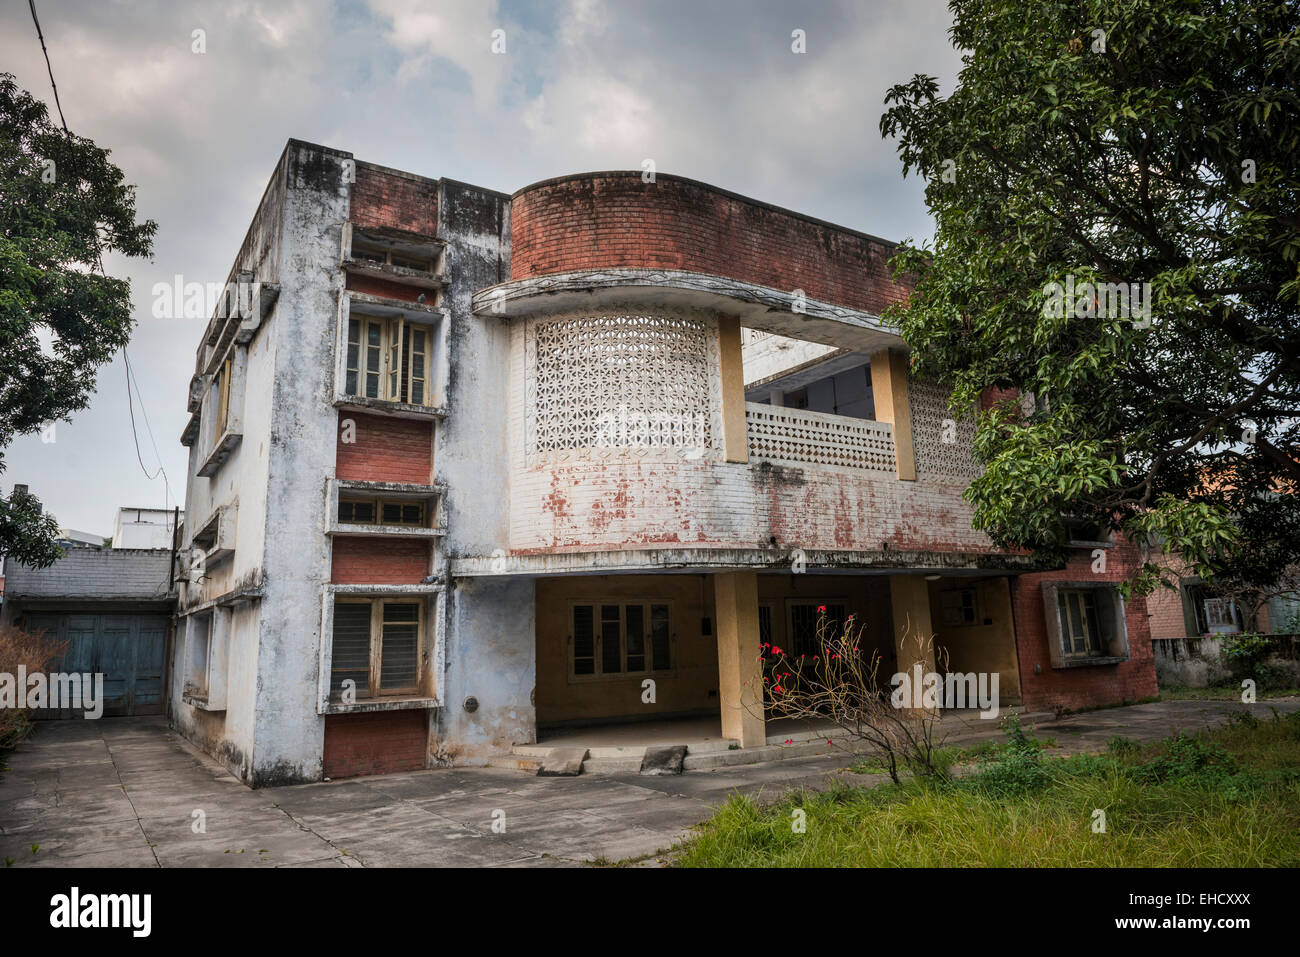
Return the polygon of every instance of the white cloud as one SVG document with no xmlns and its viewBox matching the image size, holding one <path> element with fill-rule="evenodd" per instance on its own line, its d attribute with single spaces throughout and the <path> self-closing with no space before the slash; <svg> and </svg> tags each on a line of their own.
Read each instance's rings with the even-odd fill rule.
<svg viewBox="0 0 1300 957">
<path fill-rule="evenodd" d="M 924 71 L 951 80 L 959 64 L 945 37 L 949 20 L 944 0 L 892 0 L 790 5 L 768 0 L 729 3 L 676 0 L 636 3 L 572 0 L 557 11 L 539 5 L 523 25 L 495 0 L 368 0 L 368 6 L 268 0 L 142 2 L 135 4 L 45 5 L 40 14 L 69 126 L 107 148 L 138 191 L 139 215 L 159 220 L 155 263 L 107 261 L 110 271 L 131 276 L 139 321 L 130 356 L 174 491 L 183 489 L 187 453 L 176 441 L 187 419 L 184 398 L 203 321 L 151 319 L 150 288 L 178 273 L 199 282 L 224 280 L 273 165 L 288 137 L 300 137 L 351 151 L 361 159 L 509 191 L 550 176 L 594 169 L 636 169 L 649 156 L 660 172 L 678 173 L 887 237 L 929 233 L 918 181 L 902 181 L 893 145 L 881 140 L 877 127 L 886 87 Z M 55 445 L 25 437 L 6 451 L 3 483 L 28 482 L 65 525 L 107 531 L 117 504 L 162 504 L 161 484 L 146 481 L 135 459 L 120 358 L 102 370 L 92 407 L 59 430 Z M 0 57 L 22 86 L 52 104 L 45 67 L 25 3 L 0 5 Z M 808 30 L 808 54 L 790 53 L 790 30 Z M 191 30 L 206 29 L 208 54 L 191 54 Z M 506 30 L 507 54 L 489 52 L 493 29 Z M 144 463 L 156 464 L 141 426 Z"/>
<path fill-rule="evenodd" d="M 469 76 L 475 99 L 480 105 L 490 104 L 496 99 L 520 40 L 513 29 L 500 18 L 497 0 L 442 0 L 435 6 L 421 0 L 368 0 L 373 14 L 389 23 L 383 39 L 406 57 L 398 71 L 399 80 L 406 83 L 421 73 L 430 57 L 446 59 Z M 493 34 L 495 30 L 504 30 L 505 53 L 492 53 Z"/>
</svg>

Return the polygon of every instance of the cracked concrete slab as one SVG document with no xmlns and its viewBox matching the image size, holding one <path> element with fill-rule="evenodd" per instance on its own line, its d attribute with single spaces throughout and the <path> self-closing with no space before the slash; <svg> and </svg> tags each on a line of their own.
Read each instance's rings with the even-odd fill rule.
<svg viewBox="0 0 1300 957">
<path fill-rule="evenodd" d="M 9 769 L 0 771 L 0 862 L 17 867 L 350 867 L 427 866 L 550 867 L 632 859 L 649 866 L 737 790 L 773 799 L 789 789 L 829 787 L 852 758 L 840 753 L 680 774 L 541 777 L 502 768 L 443 769 L 254 791 L 172 732 L 160 718 L 123 718 L 40 723 L 36 734 L 5 758 Z M 1056 738 L 1061 753 L 1100 748 L 1115 734 L 1145 741 L 1222 722 L 1244 706 L 1234 702 L 1178 701 L 1104 710 L 1040 721 L 1035 733 Z M 1261 716 L 1300 709 L 1300 699 L 1271 699 L 1249 709 Z M 883 776 L 852 776 L 855 784 L 875 785 Z M 195 810 L 203 811 L 204 832 L 194 831 Z M 1000 738 L 1000 729 L 991 726 L 982 736 Z"/>
</svg>

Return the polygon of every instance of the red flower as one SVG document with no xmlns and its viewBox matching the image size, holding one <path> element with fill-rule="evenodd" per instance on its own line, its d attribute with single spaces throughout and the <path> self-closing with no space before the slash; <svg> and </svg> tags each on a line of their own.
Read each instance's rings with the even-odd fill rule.
<svg viewBox="0 0 1300 957">
<path fill-rule="evenodd" d="M 774 654 L 783 654 L 782 650 L 773 645 L 772 650 Z"/>
<path fill-rule="evenodd" d="M 817 607 L 817 611 L 820 613 L 825 613 L 826 611 L 826 607 L 825 605 L 821 605 Z"/>
</svg>

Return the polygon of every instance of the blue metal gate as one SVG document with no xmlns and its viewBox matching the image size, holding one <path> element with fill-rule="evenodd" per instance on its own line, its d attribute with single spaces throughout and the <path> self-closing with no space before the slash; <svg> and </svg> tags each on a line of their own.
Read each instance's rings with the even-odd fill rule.
<svg viewBox="0 0 1300 957">
<path fill-rule="evenodd" d="M 43 630 L 67 644 L 62 662 L 52 665 L 50 670 L 71 673 L 103 674 L 104 716 L 163 714 L 164 662 L 168 616 L 142 613 L 29 613 L 26 626 L 31 630 Z M 81 712 L 66 710 L 38 713 L 35 717 L 73 717 Z"/>
</svg>

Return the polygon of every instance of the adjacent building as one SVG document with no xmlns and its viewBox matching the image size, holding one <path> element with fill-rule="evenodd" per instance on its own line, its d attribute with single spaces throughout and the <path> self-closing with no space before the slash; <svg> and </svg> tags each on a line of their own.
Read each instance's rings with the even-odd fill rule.
<svg viewBox="0 0 1300 957">
<path fill-rule="evenodd" d="M 180 516 L 175 510 L 119 509 L 111 541 L 103 536 L 64 528 L 60 534 L 61 558 L 47 568 L 32 568 L 10 558 L 5 564 L 5 601 L 0 610 L 0 623 L 45 633 L 66 646 L 61 660 L 51 666 L 51 671 L 104 675 L 104 716 L 161 715 L 166 710 L 165 673 L 176 595 L 173 570 L 173 535 Z M 76 712 L 67 709 L 34 712 L 40 718 L 74 717 Z"/>
<path fill-rule="evenodd" d="M 367 164 L 340 150 L 290 140 L 271 178 L 198 349 L 183 440 L 190 452 L 177 637 L 168 687 L 173 724 L 254 786 L 487 760 L 571 725 L 706 715 L 741 749 L 765 744 L 760 645 L 812 648 L 819 614 L 854 624 L 894 671 L 914 665 L 903 636 L 935 633 L 953 671 L 997 671 L 1004 704 L 1071 707 L 1140 699 L 1156 693 L 1145 604 L 1115 591 L 1138 557 L 1124 542 L 1083 540 L 1067 568 L 1042 569 L 1027 555 L 999 550 L 971 527 L 972 417 L 948 408 L 949 389 L 909 374 L 908 345 L 879 316 L 908 290 L 890 278 L 891 243 L 685 178 L 620 171 L 559 177 L 510 194 Z"/>
</svg>

